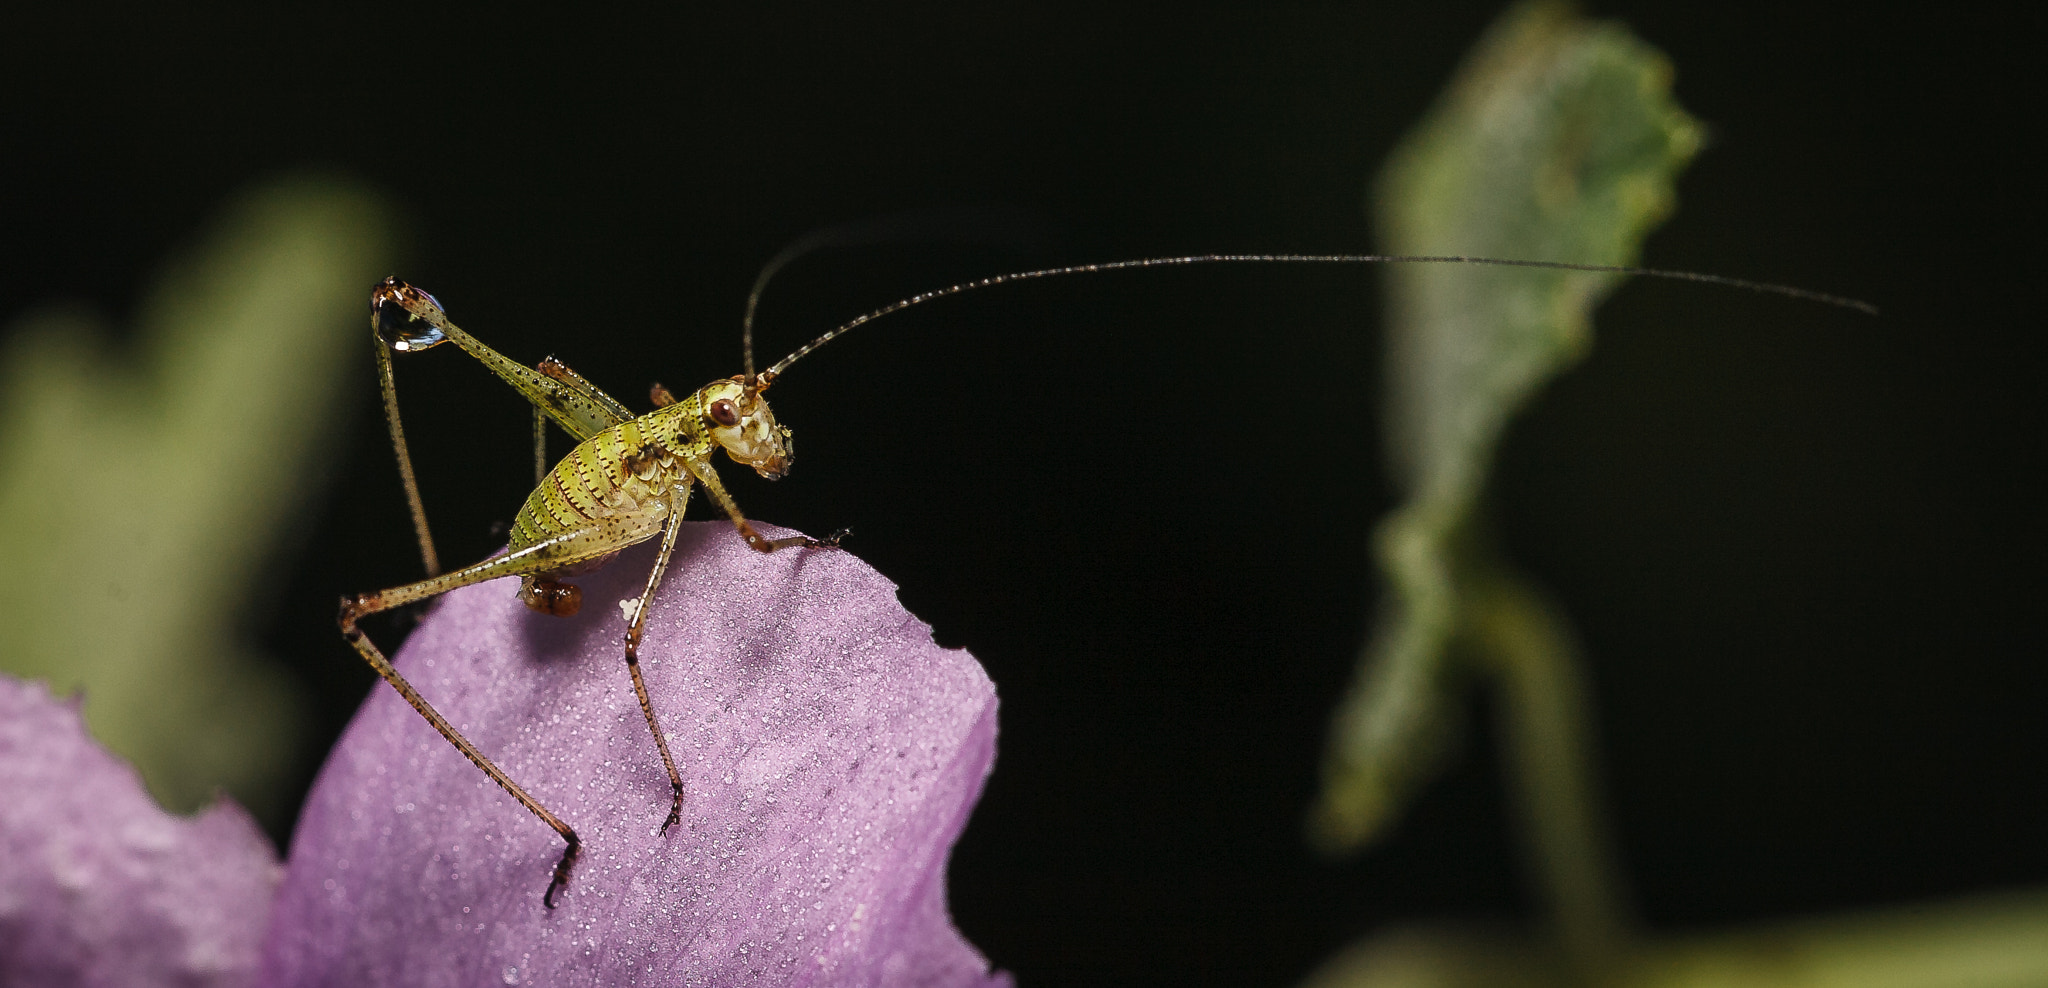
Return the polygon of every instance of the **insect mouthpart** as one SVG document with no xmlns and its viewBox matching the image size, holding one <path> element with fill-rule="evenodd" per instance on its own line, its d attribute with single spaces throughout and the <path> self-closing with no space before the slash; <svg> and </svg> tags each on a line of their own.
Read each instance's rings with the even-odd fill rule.
<svg viewBox="0 0 2048 988">
<path fill-rule="evenodd" d="M 786 429 L 782 437 L 782 449 L 781 453 L 753 465 L 758 475 L 770 482 L 780 480 L 789 473 L 793 458 Z"/>
</svg>

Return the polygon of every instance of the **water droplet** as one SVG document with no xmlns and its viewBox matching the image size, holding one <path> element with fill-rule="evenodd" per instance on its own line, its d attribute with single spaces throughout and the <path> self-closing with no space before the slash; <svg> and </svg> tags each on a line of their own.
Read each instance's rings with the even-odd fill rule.
<svg viewBox="0 0 2048 988">
<path fill-rule="evenodd" d="M 444 318 L 437 303 L 431 296 L 395 278 L 388 278 L 374 289 L 371 302 L 373 327 L 378 336 L 395 351 L 408 352 L 426 349 L 446 341 L 445 333 L 421 314 Z"/>
</svg>

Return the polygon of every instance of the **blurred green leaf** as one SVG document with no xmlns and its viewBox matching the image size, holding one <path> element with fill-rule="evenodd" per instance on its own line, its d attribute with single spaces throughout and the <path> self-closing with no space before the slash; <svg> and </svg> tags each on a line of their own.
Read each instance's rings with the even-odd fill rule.
<svg viewBox="0 0 2048 988">
<path fill-rule="evenodd" d="M 1465 686 L 1482 683 L 1497 690 L 1509 776 L 1553 929 L 1537 934 L 1511 930 L 1396 929 L 1349 946 L 1306 981 L 1308 988 L 1604 985 L 1685 988 L 2048 984 L 2048 895 L 2040 891 L 1786 924 L 1716 936 L 1662 939 L 1633 936 L 1606 848 L 1589 755 L 1587 702 L 1576 644 L 1559 611 L 1490 544 L 1484 520 L 1484 488 L 1498 442 L 1512 418 L 1545 382 L 1582 356 L 1590 344 L 1589 311 L 1614 286 L 1616 275 L 1418 264 L 1389 269 L 1389 455 L 1408 500 L 1376 532 L 1376 551 L 1389 588 L 1382 618 L 1335 723 L 1312 834 L 1330 850 L 1354 849 L 1386 830 L 1456 738 Z M 1700 144 L 1700 129 L 1670 100 L 1668 64 L 1618 25 L 1583 21 L 1559 4 L 1525 2 L 1492 27 L 1431 116 L 1400 148 L 1378 182 L 1373 202 L 1388 253 L 1469 255 L 1614 265 L 1633 265 L 1641 238 L 1672 209 L 1672 180 Z"/>
<path fill-rule="evenodd" d="M 1412 928 L 1391 930 L 1347 948 L 1304 981 L 1303 988 L 1551 988 L 1592 983 L 1612 988 L 2034 988 L 2048 983 L 2048 892 L 2036 890 L 1775 924 L 1703 936 L 1653 940 L 1636 945 L 1593 978 L 1577 976 L 1552 942 L 1502 930 Z"/>
<path fill-rule="evenodd" d="M 1641 950 L 1614 984 L 1631 988 L 2030 988 L 2048 984 L 2048 891 L 2034 890 L 1783 923 L 1737 932 L 1671 941 Z"/>
<path fill-rule="evenodd" d="M 116 346 L 88 312 L 55 307 L 22 319 L 7 332 L 0 358 L 0 585 L 0 669 L 86 693 L 85 715 L 96 736 L 138 767 L 153 793 L 174 811 L 192 809 L 223 787 L 260 812 L 274 807 L 274 784 L 293 757 L 300 700 L 288 678 L 254 656 L 240 635 L 272 549 L 323 476 L 339 433 L 337 390 L 364 343 L 364 292 L 388 262 L 388 216 L 372 195 L 343 183 L 303 179 L 270 184 L 238 200 L 191 253 L 169 265 L 141 310 L 131 343 Z"/>
<path fill-rule="evenodd" d="M 1318 836 L 1336 848 L 1355 847 L 1380 833 L 1428 774 L 1452 726 L 1459 682 L 1472 670 L 1453 647 L 1472 629 L 1471 581 L 1494 564 L 1475 523 L 1495 448 L 1510 418 L 1544 382 L 1580 357 L 1590 343 L 1590 310 L 1615 284 L 1616 275 L 1456 265 L 1401 265 L 1389 269 L 1389 456 L 1409 499 L 1377 532 L 1377 554 L 1391 590 L 1379 631 L 1362 658 L 1360 676 L 1337 716 L 1316 823 Z M 1431 115 L 1397 150 L 1378 182 L 1373 202 L 1388 253 L 1471 255 L 1618 265 L 1633 263 L 1643 236 L 1673 208 L 1672 181 L 1700 144 L 1700 128 L 1670 99 L 1668 62 L 1617 24 L 1581 20 L 1559 3 L 1516 6 L 1489 31 Z"/>
<path fill-rule="evenodd" d="M 1482 493 L 1505 426 L 1543 383 L 1582 356 L 1590 344 L 1590 313 L 1619 276 L 1568 271 L 1430 264 L 1389 269 L 1389 458 L 1408 499 L 1376 532 L 1377 555 L 1389 589 L 1379 625 L 1335 718 L 1312 835 L 1331 851 L 1356 848 L 1384 831 L 1438 766 L 1457 732 L 1465 685 L 1482 678 L 1502 687 L 1504 737 L 1542 893 L 1573 948 L 1597 954 L 1616 938 L 1623 910 L 1606 856 L 1586 753 L 1581 675 L 1569 631 L 1548 602 L 1499 558 L 1482 531 Z M 1557 3 L 1525 3 L 1510 10 L 1489 30 L 1424 123 L 1398 148 L 1378 181 L 1373 201 L 1386 252 L 1624 265 L 1635 262 L 1641 240 L 1672 210 L 1674 177 L 1701 144 L 1701 129 L 1671 100 L 1669 63 L 1617 24 L 1588 21 Z"/>
<path fill-rule="evenodd" d="M 1554 947 L 1504 932 L 1418 928 L 1395 929 L 1350 946 L 1305 979 L 1301 988 L 1563 988 L 1573 983 Z"/>
</svg>

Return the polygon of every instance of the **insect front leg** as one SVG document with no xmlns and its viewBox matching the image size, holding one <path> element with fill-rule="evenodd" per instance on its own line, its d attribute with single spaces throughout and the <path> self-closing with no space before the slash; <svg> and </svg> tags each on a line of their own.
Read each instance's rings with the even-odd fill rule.
<svg viewBox="0 0 2048 988">
<path fill-rule="evenodd" d="M 733 500 L 723 487 L 707 459 L 685 458 L 684 463 L 690 474 L 704 485 L 711 498 L 725 511 L 748 546 L 760 552 L 767 553 L 784 548 L 799 547 L 837 549 L 841 540 L 850 532 L 844 528 L 821 540 L 803 536 L 796 536 L 774 539 L 761 535 L 742 514 Z"/>
<path fill-rule="evenodd" d="M 581 841 L 572 827 L 555 815 L 498 767 L 432 706 L 399 672 L 357 624 L 361 618 L 476 583 L 529 572 L 552 565 L 546 551 L 556 547 L 553 541 L 478 563 L 455 572 L 400 587 L 341 599 L 338 621 L 342 635 L 367 663 L 451 744 L 499 786 L 565 840 L 566 846 L 556 865 L 544 896 L 544 904 L 552 910 L 556 893 L 567 884 L 580 852 Z"/>
</svg>

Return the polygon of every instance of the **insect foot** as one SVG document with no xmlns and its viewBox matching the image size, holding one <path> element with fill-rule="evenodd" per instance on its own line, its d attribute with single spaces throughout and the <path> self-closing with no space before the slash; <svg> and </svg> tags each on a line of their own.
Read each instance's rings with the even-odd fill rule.
<svg viewBox="0 0 2048 988">
<path fill-rule="evenodd" d="M 550 882 L 543 896 L 543 905 L 550 910 L 556 908 L 555 898 L 558 892 L 567 886 L 574 866 L 580 854 L 580 841 L 571 833 L 568 844 L 554 868 Z"/>
<path fill-rule="evenodd" d="M 750 524 L 743 524 L 741 528 L 742 537 L 749 548 L 762 553 L 771 553 L 779 549 L 790 548 L 841 549 L 840 541 L 851 534 L 848 528 L 840 528 L 824 539 L 818 539 L 800 535 L 780 538 L 770 538 L 761 534 Z"/>
</svg>

